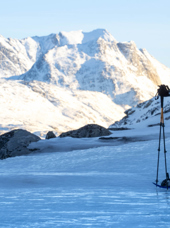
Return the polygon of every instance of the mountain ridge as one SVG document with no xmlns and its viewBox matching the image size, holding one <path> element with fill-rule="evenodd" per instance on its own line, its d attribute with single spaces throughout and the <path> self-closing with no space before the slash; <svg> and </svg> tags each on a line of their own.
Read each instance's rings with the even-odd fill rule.
<svg viewBox="0 0 170 228">
<path fill-rule="evenodd" d="M 154 61 L 150 61 L 151 57 L 147 51 L 142 49 L 138 50 L 134 42 L 125 42 L 119 43 L 105 30 L 99 30 L 107 34 L 102 36 L 105 38 L 97 37 L 97 43 L 96 41 L 96 37 L 87 42 L 82 42 L 82 33 L 80 30 L 78 38 L 74 41 L 72 35 L 70 41 L 68 38 L 68 33 L 63 32 L 61 38 L 69 40 L 61 45 L 57 45 L 49 50 L 34 64 L 30 70 L 20 77 L 20 79 L 29 81 L 32 80 L 37 80 L 50 82 L 74 89 L 78 89 L 102 92 L 106 89 L 107 84 L 113 84 L 109 90 L 114 91 L 117 83 L 120 79 L 121 76 L 125 82 L 120 84 L 125 84 L 122 89 L 121 93 L 126 92 L 133 90 L 137 92 L 136 103 L 146 100 L 136 91 L 140 90 L 135 82 L 136 78 L 134 80 L 130 81 L 128 77 L 144 76 L 145 83 L 157 85 L 162 83 L 161 82 L 160 78 L 154 65 L 153 66 Z M 109 91 L 109 95 L 113 98 L 120 94 L 119 92 L 115 93 Z M 101 87 L 101 81 L 105 81 L 106 85 Z M 112 99 L 119 104 L 121 100 L 115 101 L 118 99 Z M 150 94 L 151 90 L 149 88 L 148 95 L 151 98 Z M 130 102 L 128 105 L 132 106 L 134 102 Z M 42 73 L 41 66 L 45 66 Z M 41 78 L 37 76 L 41 74 Z M 97 74 L 97 78 L 93 76 Z M 66 33 L 66 38 L 63 37 Z M 126 87 L 130 88 L 127 91 Z M 120 85 L 118 87 L 120 91 Z"/>
<path fill-rule="evenodd" d="M 118 42 L 106 29 L 98 29 L 91 32 L 76 31 L 66 32 L 60 32 L 58 35 L 53 33 L 47 36 L 39 37 L 37 36 L 25 38 L 21 40 L 6 38 L 0 35 L 0 79 L 6 86 L 10 90 L 13 83 L 15 88 L 21 89 L 21 86 L 17 87 L 17 82 L 24 87 L 28 87 L 30 92 L 36 93 L 32 88 L 36 88 L 37 93 L 51 103 L 48 99 L 51 89 L 58 89 L 62 94 L 65 91 L 68 100 L 72 100 L 74 93 L 77 100 L 79 95 L 83 99 L 75 102 L 79 103 L 77 107 L 80 123 L 75 125 L 75 128 L 81 127 L 83 123 L 99 123 L 105 127 L 108 126 L 115 121 L 119 121 L 124 115 L 125 110 L 152 98 L 155 94 L 158 83 L 170 84 L 170 69 L 160 63 L 144 49 L 138 49 L 134 41 L 126 42 Z M 56 111 L 63 116 L 67 116 L 75 121 L 74 115 L 70 114 L 68 110 L 64 111 L 68 107 L 63 107 L 61 100 L 55 107 Z M 99 106 L 100 102 L 97 98 L 99 104 L 95 104 L 96 99 L 95 96 L 99 96 L 102 100 L 101 104 L 108 103 L 112 108 L 117 107 L 115 111 L 105 106 L 104 112 Z M 84 114 L 84 121 L 80 111 L 81 107 L 80 103 L 87 107 L 88 103 L 90 104 Z M 65 130 L 72 130 L 73 126 L 70 121 L 64 121 L 68 125 Z M 51 100 L 56 100 L 59 95 L 50 95 Z M 45 129 L 51 130 L 51 121 L 49 125 L 46 122 Z M 64 122 L 62 126 L 58 131 L 64 130 Z M 55 130 L 58 123 L 55 120 Z M 91 100 L 91 105 L 88 99 L 88 95 Z M 67 103 L 71 111 L 72 107 Z M 107 124 L 103 123 L 106 118 Z M 20 95 L 25 96 L 22 91 Z M 93 117 L 91 116 L 90 112 L 93 112 Z M 31 124 L 31 117 L 28 125 Z M 10 112 L 7 107 L 6 112 Z M 96 114 L 92 111 L 89 110 L 95 110 Z M 3 90 L 5 86 L 0 87 Z M 113 114 L 113 120 L 110 119 Z M 62 118 L 60 118 L 60 126 Z"/>
</svg>

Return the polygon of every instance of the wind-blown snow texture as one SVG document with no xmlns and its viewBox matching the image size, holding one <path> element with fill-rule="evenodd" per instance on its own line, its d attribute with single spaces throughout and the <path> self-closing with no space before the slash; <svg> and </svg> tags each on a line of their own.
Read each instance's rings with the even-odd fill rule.
<svg viewBox="0 0 170 228">
<path fill-rule="evenodd" d="M 133 41 L 129 42 L 117 42 L 113 36 L 107 31 L 103 29 L 99 29 L 91 32 L 85 33 L 81 31 L 63 32 L 42 37 L 30 37 L 20 40 L 15 39 L 0 37 L 0 72 L 1 110 L 3 110 L 0 115 L 1 124 L 0 129 L 1 133 L 19 127 L 43 135 L 48 131 L 51 130 L 57 133 L 78 128 L 90 123 L 95 123 L 107 127 L 116 121 L 121 120 L 124 115 L 124 110 L 153 97 L 159 83 L 170 84 L 170 70 L 156 60 L 144 49 L 138 49 Z"/>
<path fill-rule="evenodd" d="M 114 141 L 102 144 L 97 138 L 84 140 L 67 138 L 67 143 L 62 143 L 62 139 L 43 140 L 30 146 L 34 147 L 45 148 L 44 153 L 5 159 L 1 161 L 0 170 L 0 181 L 1 185 L 0 192 L 0 227 L 10 228 L 37 227 L 53 228 L 56 227 L 102 227 L 100 228 L 109 227 L 131 228 L 141 227 L 145 228 L 158 227 L 158 228 L 169 227 L 170 217 L 170 207 L 169 190 L 156 188 L 152 183 L 156 177 L 156 167 L 159 127 L 154 127 L 154 135 L 145 128 L 141 131 L 131 130 L 128 135 L 135 137 L 142 134 L 145 141 L 139 141 L 123 144 Z M 159 179 L 161 181 L 165 178 L 164 169 L 163 150 L 161 150 L 160 174 Z M 60 146 L 64 150 L 69 147 L 73 147 L 77 149 L 71 152 L 57 152 Z M 170 144 L 169 131 L 166 143 L 168 152 L 170 151 Z M 119 136 L 123 136 L 127 134 L 127 130 L 123 132 L 119 132 Z M 78 150 L 84 146 L 89 145 L 89 149 Z M 170 163 L 169 154 L 167 152 L 167 162 Z M 53 147 L 53 153 L 48 151 Z M 97 148 L 90 148 L 93 144 Z M 115 132 L 113 136 L 118 135 Z M 40 146 L 41 142 L 44 146 Z"/>
</svg>

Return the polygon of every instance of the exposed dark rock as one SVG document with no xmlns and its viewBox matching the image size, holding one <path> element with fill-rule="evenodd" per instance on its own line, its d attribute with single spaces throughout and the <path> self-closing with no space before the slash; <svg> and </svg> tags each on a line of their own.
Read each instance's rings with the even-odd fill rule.
<svg viewBox="0 0 170 228">
<path fill-rule="evenodd" d="M 49 131 L 46 136 L 46 139 L 56 138 L 56 135 L 52 132 L 54 131 Z"/>
<path fill-rule="evenodd" d="M 160 126 L 160 123 L 155 123 L 157 124 L 151 124 L 147 126 L 150 127 Z"/>
<path fill-rule="evenodd" d="M 67 136 L 75 138 L 83 138 L 94 137 L 107 136 L 111 134 L 112 134 L 109 130 L 103 127 L 96 124 L 89 124 L 76 130 L 69 131 L 61 134 L 59 137 L 67 137 Z"/>
<path fill-rule="evenodd" d="M 103 141 L 114 141 L 112 142 L 117 141 L 122 141 L 124 143 L 128 142 L 132 142 L 134 139 L 131 137 L 100 137 L 99 139 Z"/>
<path fill-rule="evenodd" d="M 134 137 L 101 137 L 98 139 L 107 142 L 105 141 L 117 142 L 115 141 L 119 142 L 117 141 L 124 143 L 136 142 L 141 141 L 146 141 L 150 140 L 150 139 L 146 137 L 141 137 L 138 136 Z"/>
<path fill-rule="evenodd" d="M 126 115 L 130 115 L 134 113 L 136 111 L 132 109 L 132 108 L 130 109 L 129 109 L 124 112 Z"/>
<path fill-rule="evenodd" d="M 115 131 L 128 130 L 132 130 L 132 128 L 120 127 L 121 128 L 117 127 L 110 127 L 109 130 Z"/>
<path fill-rule="evenodd" d="M 13 130 L 2 135 L 0 135 L 0 159 L 4 159 L 9 157 L 13 157 L 22 155 L 26 155 L 32 152 L 32 151 L 27 148 L 30 143 L 39 141 L 40 139 L 39 137 L 25 130 L 19 129 L 15 130 Z"/>
<path fill-rule="evenodd" d="M 115 140 L 122 139 L 122 137 L 101 137 L 98 139 L 103 140 Z"/>
</svg>

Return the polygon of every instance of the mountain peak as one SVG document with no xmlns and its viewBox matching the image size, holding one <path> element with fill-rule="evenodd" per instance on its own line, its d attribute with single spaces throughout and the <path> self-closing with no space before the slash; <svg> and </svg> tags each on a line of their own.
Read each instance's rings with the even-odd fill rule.
<svg viewBox="0 0 170 228">
<path fill-rule="evenodd" d="M 85 43 L 91 40 L 99 40 L 97 39 L 102 38 L 109 42 L 114 41 L 116 41 L 112 35 L 105 29 L 98 29 L 94 30 L 90 32 L 84 32 L 84 36 L 83 43 Z"/>
<path fill-rule="evenodd" d="M 81 44 L 96 40 L 99 40 L 97 39 L 102 38 L 109 42 L 113 41 L 117 41 L 114 38 L 107 30 L 103 29 L 97 29 L 90 32 L 83 32 L 82 30 L 66 32 L 61 32 L 59 33 L 60 41 L 60 45 L 62 46 L 66 45 L 70 45 Z"/>
<path fill-rule="evenodd" d="M 59 33 L 60 41 L 60 45 L 64 46 L 65 45 L 79 44 L 82 43 L 83 37 L 84 37 L 83 34 L 82 30 L 77 30 L 79 31 L 75 31 L 65 32 L 63 31 Z"/>
</svg>

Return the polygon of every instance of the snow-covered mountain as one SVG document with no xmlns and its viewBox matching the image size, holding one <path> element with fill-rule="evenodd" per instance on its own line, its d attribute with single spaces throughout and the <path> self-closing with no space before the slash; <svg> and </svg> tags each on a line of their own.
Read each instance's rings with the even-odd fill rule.
<svg viewBox="0 0 170 228">
<path fill-rule="evenodd" d="M 161 64 L 144 49 L 138 49 L 134 42 L 117 42 L 113 36 L 107 31 L 103 29 L 99 29 L 86 33 L 81 31 L 63 32 L 42 37 L 30 37 L 20 40 L 15 39 L 0 37 L 0 63 L 1 109 L 3 112 L 1 114 L 2 129 L 12 129 L 18 126 L 32 131 L 55 130 L 59 132 L 70 129 L 76 128 L 88 123 L 95 123 L 100 124 L 106 127 L 122 118 L 125 110 L 141 102 L 148 100 L 154 96 L 158 83 L 170 84 L 170 69 Z"/>
</svg>

